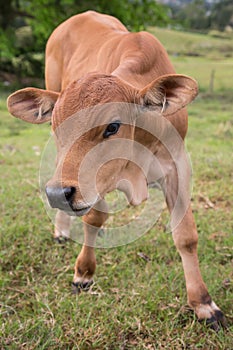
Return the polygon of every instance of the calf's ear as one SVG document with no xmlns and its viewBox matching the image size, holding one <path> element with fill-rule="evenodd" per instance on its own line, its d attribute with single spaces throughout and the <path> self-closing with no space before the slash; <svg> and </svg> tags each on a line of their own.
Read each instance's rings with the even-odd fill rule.
<svg viewBox="0 0 233 350">
<path fill-rule="evenodd" d="M 7 106 L 9 111 L 12 115 L 25 121 L 31 123 L 36 124 L 40 124 L 49 121 L 51 118 L 53 108 L 57 100 L 59 93 L 35 88 L 24 88 L 26 89 L 19 90 L 9 96 L 7 102 Z"/>
<path fill-rule="evenodd" d="M 193 79 L 189 77 L 184 75 L 173 74 L 171 75 L 165 75 L 158 78 L 152 82 L 144 88 L 139 92 L 140 100 L 143 105 L 164 115 L 164 116 L 173 114 L 174 113 L 181 109 L 193 100 L 196 96 L 198 92 L 198 87 L 197 82 Z"/>
</svg>

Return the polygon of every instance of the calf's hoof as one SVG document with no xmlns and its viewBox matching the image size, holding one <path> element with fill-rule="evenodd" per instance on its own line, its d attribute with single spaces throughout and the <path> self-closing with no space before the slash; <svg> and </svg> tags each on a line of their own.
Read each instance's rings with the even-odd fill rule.
<svg viewBox="0 0 233 350">
<path fill-rule="evenodd" d="M 72 288 L 73 294 L 78 294 L 82 292 L 83 291 L 87 292 L 90 289 L 91 285 L 95 282 L 92 280 L 84 280 L 82 281 L 72 282 Z"/>
<path fill-rule="evenodd" d="M 216 310 L 211 317 L 205 320 L 206 324 L 206 325 L 210 326 L 210 328 L 217 332 L 222 328 L 227 328 L 227 321 L 224 315 L 221 310 Z M 201 319 L 200 321 L 202 321 Z"/>
<path fill-rule="evenodd" d="M 68 240 L 69 242 L 69 238 L 64 236 L 57 236 L 59 237 L 54 237 L 54 242 L 63 245 L 61 244 L 66 244 L 67 242 Z"/>
<path fill-rule="evenodd" d="M 196 306 L 195 311 L 197 315 L 200 322 L 203 322 L 211 328 L 217 332 L 222 328 L 227 328 L 227 322 L 225 317 L 223 313 L 222 312 L 213 301 L 209 301 L 211 302 L 206 304 L 200 304 L 197 308 Z"/>
</svg>

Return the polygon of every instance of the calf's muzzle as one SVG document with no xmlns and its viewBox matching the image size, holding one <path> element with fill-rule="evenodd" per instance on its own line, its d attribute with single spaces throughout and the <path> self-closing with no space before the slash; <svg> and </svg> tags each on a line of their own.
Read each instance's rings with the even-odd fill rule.
<svg viewBox="0 0 233 350">
<path fill-rule="evenodd" d="M 52 208 L 56 208 L 66 212 L 70 215 L 78 216 L 82 216 L 88 213 L 91 208 L 91 206 L 86 204 L 87 203 L 75 203 L 75 198 L 76 188 L 71 186 L 72 187 L 58 187 L 46 186 L 46 190 L 45 188 L 46 193 L 49 203 Z"/>
<path fill-rule="evenodd" d="M 72 210 L 72 201 L 76 191 L 75 187 L 53 187 L 47 186 L 46 189 L 46 193 L 49 203 L 52 208 L 56 208 L 67 211 L 68 210 Z"/>
</svg>

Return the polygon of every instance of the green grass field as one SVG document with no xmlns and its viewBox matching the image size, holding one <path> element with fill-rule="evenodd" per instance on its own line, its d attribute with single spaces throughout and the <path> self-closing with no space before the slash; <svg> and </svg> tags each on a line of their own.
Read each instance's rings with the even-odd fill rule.
<svg viewBox="0 0 233 350">
<path fill-rule="evenodd" d="M 0 93 L 0 165 L 1 173 L 0 196 L 1 220 L 1 250 L 0 343 L 0 349 L 33 349 L 127 350 L 178 349 L 233 350 L 233 324 L 233 164 L 232 149 L 233 127 L 233 103 L 232 74 L 226 72 L 233 67 L 229 60 L 230 69 L 219 56 L 216 64 L 222 62 L 222 83 L 215 74 L 215 95 L 201 94 L 189 108 L 189 130 L 186 142 L 192 161 L 193 173 L 192 203 L 199 233 L 199 256 L 202 273 L 212 297 L 226 315 L 230 328 L 216 333 L 204 325 L 199 323 L 193 313 L 187 308 L 183 273 L 180 258 L 174 247 L 171 235 L 166 230 L 168 215 L 165 210 L 158 222 L 146 235 L 129 245 L 117 248 L 96 250 L 98 264 L 94 285 L 91 292 L 74 295 L 70 292 L 75 260 L 81 246 L 71 240 L 65 246 L 54 243 L 52 239 L 53 226 L 47 215 L 40 197 L 38 181 L 38 171 L 40 163 L 40 154 L 49 136 L 50 130 L 49 125 L 33 126 L 10 117 L 5 106 L 6 93 Z M 173 62 L 179 72 L 188 73 L 202 82 L 202 74 L 211 62 L 215 65 L 214 57 L 198 57 L 172 56 Z M 152 260 L 146 261 L 139 256 L 140 251 Z M 186 33 L 184 37 L 191 42 L 194 35 Z M 203 91 L 208 92 L 208 82 L 203 81 Z M 184 40 L 177 39 L 176 46 L 184 44 Z M 168 36 L 164 40 L 170 41 L 170 31 Z"/>
<path fill-rule="evenodd" d="M 233 36 L 225 38 L 217 38 L 201 34 L 188 33 L 173 31 L 168 29 L 154 28 L 149 29 L 163 44 L 167 50 L 171 58 L 176 69 L 177 73 L 190 75 L 198 81 L 200 91 L 205 92 L 210 89 L 210 85 L 211 75 L 214 74 L 213 89 L 214 92 L 224 92 L 228 90 L 233 91 L 233 85 L 231 77 L 233 76 Z"/>
</svg>

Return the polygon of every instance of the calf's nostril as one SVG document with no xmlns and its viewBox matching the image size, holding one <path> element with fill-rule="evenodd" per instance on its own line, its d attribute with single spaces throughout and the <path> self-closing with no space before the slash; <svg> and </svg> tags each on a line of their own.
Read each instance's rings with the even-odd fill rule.
<svg viewBox="0 0 233 350">
<path fill-rule="evenodd" d="M 72 198 L 76 191 L 75 187 L 66 187 L 64 188 L 63 189 L 63 190 L 66 200 L 68 200 L 68 201 Z"/>
</svg>

